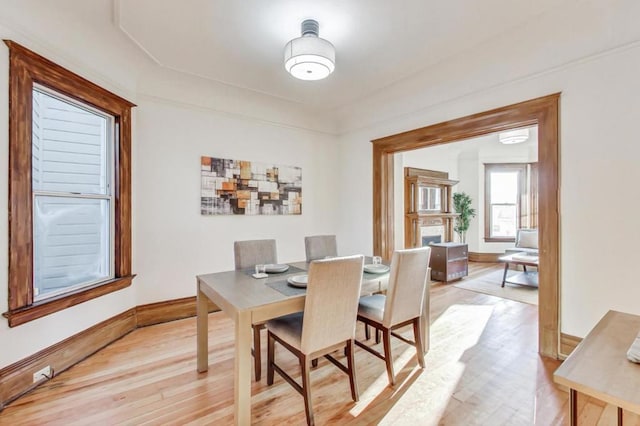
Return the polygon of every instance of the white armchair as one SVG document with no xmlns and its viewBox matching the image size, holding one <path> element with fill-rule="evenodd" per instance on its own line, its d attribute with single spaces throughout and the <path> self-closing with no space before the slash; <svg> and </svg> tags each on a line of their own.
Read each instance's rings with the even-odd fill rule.
<svg viewBox="0 0 640 426">
<path fill-rule="evenodd" d="M 505 250 L 505 254 L 526 253 L 533 256 L 537 256 L 539 252 L 538 237 L 538 229 L 532 229 L 522 228 L 517 231 L 515 247 L 510 249 Z"/>
</svg>

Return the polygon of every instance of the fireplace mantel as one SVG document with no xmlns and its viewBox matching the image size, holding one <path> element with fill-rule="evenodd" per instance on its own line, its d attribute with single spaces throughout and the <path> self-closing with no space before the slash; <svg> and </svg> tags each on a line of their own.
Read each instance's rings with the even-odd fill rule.
<svg viewBox="0 0 640 426">
<path fill-rule="evenodd" d="M 422 236 L 440 235 L 443 242 L 453 242 L 453 223 L 458 214 L 452 211 L 452 188 L 458 181 L 448 179 L 448 173 L 444 172 L 412 168 L 406 167 L 405 172 L 405 248 L 418 247 L 422 245 Z"/>
<path fill-rule="evenodd" d="M 405 243 L 406 248 L 417 247 L 422 246 L 422 235 L 442 235 L 442 242 L 449 242 L 453 241 L 453 225 L 455 218 L 459 215 L 456 213 L 435 213 L 425 214 L 416 213 L 405 215 L 405 236 L 409 238 Z M 429 232 L 428 228 L 434 229 L 438 228 L 438 232 L 434 233 L 435 231 Z M 409 229 L 407 233 L 407 225 Z"/>
</svg>

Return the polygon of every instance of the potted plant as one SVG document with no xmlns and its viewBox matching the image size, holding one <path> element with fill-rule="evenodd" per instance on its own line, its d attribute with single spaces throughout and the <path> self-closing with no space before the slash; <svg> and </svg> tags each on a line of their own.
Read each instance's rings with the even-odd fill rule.
<svg viewBox="0 0 640 426">
<path fill-rule="evenodd" d="M 455 212 L 459 214 L 455 219 L 454 231 L 459 235 L 461 243 L 466 243 L 466 233 L 470 225 L 470 220 L 476 216 L 476 210 L 470 206 L 473 204 L 470 196 L 464 192 L 457 192 L 453 194 L 453 205 Z"/>
</svg>

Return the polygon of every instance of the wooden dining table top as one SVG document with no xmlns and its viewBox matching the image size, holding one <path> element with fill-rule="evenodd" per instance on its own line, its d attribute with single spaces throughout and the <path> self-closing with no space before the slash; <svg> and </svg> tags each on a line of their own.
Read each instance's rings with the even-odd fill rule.
<svg viewBox="0 0 640 426">
<path fill-rule="evenodd" d="M 287 298 L 304 298 L 304 294 L 287 296 L 266 284 L 271 282 L 285 280 L 289 277 L 301 274 L 307 271 L 309 267 L 309 263 L 302 261 L 287 263 L 292 268 L 284 273 L 269 274 L 268 278 L 261 278 L 257 279 L 252 276 L 250 271 L 244 270 L 235 270 L 198 275 L 197 279 L 212 291 L 217 292 L 217 298 L 221 298 L 239 310 L 252 309 L 257 306 L 275 303 Z M 365 293 L 383 290 L 379 284 L 388 278 L 389 273 L 376 274 L 363 272 L 363 289 Z"/>
</svg>

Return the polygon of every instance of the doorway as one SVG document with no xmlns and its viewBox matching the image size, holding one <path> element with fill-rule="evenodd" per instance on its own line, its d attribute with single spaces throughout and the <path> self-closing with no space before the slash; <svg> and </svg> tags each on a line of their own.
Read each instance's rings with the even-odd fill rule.
<svg viewBox="0 0 640 426">
<path fill-rule="evenodd" d="M 538 125 L 538 197 L 539 252 L 540 262 L 543 266 L 540 271 L 538 338 L 539 342 L 539 353 L 557 359 L 559 346 L 559 183 L 559 124 L 558 119 L 560 93 L 547 96 L 425 127 L 390 136 L 372 141 L 373 147 L 373 245 L 375 254 L 390 258 L 395 248 L 394 223 L 394 154 L 401 152 L 438 145 L 521 127 Z"/>
</svg>

